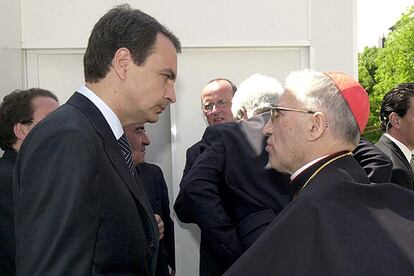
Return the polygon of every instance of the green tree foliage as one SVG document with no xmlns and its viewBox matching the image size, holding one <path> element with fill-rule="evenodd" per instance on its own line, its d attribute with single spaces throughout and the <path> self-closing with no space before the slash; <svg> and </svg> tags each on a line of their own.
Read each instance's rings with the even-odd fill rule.
<svg viewBox="0 0 414 276">
<path fill-rule="evenodd" d="M 365 88 L 369 95 L 371 95 L 376 84 L 375 78 L 375 74 L 377 69 L 376 59 L 378 55 L 379 49 L 375 47 L 369 48 L 365 47 L 364 51 L 358 55 L 359 64 L 358 71 L 359 81 L 361 85 Z"/>
<path fill-rule="evenodd" d="M 391 33 L 386 37 L 384 48 L 365 48 L 363 53 L 359 54 L 359 80 L 369 94 L 371 106 L 371 113 L 367 128 L 363 136 L 375 142 L 381 134 L 379 116 L 380 108 L 383 96 L 391 89 L 401 83 L 406 82 L 414 82 L 414 6 L 411 6 L 401 17 L 393 27 Z"/>
</svg>

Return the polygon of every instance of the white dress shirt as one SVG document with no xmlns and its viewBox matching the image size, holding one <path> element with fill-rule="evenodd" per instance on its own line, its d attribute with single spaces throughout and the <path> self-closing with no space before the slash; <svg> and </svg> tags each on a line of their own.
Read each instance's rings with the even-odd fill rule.
<svg viewBox="0 0 414 276">
<path fill-rule="evenodd" d="M 119 119 L 110 107 L 98 96 L 92 91 L 84 85 L 83 85 L 76 91 L 78 92 L 86 97 L 97 107 L 104 117 L 105 119 L 108 123 L 116 139 L 118 140 L 122 135 L 124 133 L 122 125 Z"/>
</svg>

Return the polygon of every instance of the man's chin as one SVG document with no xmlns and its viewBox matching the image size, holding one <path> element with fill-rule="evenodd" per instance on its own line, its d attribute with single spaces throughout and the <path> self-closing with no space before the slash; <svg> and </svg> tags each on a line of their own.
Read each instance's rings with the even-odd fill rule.
<svg viewBox="0 0 414 276">
<path fill-rule="evenodd" d="M 158 121 L 159 120 L 159 116 L 158 114 L 154 114 L 154 115 L 148 118 L 147 122 L 152 123 L 154 123 Z"/>
</svg>

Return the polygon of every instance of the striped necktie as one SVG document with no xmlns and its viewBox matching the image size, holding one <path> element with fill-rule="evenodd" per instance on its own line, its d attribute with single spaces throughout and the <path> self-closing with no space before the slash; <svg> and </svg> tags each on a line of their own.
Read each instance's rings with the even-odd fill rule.
<svg viewBox="0 0 414 276">
<path fill-rule="evenodd" d="M 120 146 L 123 158 L 125 159 L 127 165 L 132 176 L 134 176 L 134 171 L 135 173 L 133 162 L 132 152 L 128 141 L 124 133 L 118 140 L 118 145 Z"/>
</svg>

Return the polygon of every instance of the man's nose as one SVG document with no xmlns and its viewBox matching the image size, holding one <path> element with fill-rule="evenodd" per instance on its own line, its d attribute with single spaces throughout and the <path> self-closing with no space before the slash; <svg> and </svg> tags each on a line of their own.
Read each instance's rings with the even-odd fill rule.
<svg viewBox="0 0 414 276">
<path fill-rule="evenodd" d="M 265 125 L 262 130 L 262 134 L 266 136 L 270 136 L 272 133 L 273 128 L 272 125 L 271 119 L 269 119 L 267 123 Z"/>
<path fill-rule="evenodd" d="M 175 103 L 176 101 L 176 97 L 174 84 L 173 83 L 169 89 L 168 87 L 165 97 L 169 102 L 170 103 Z"/>
</svg>

